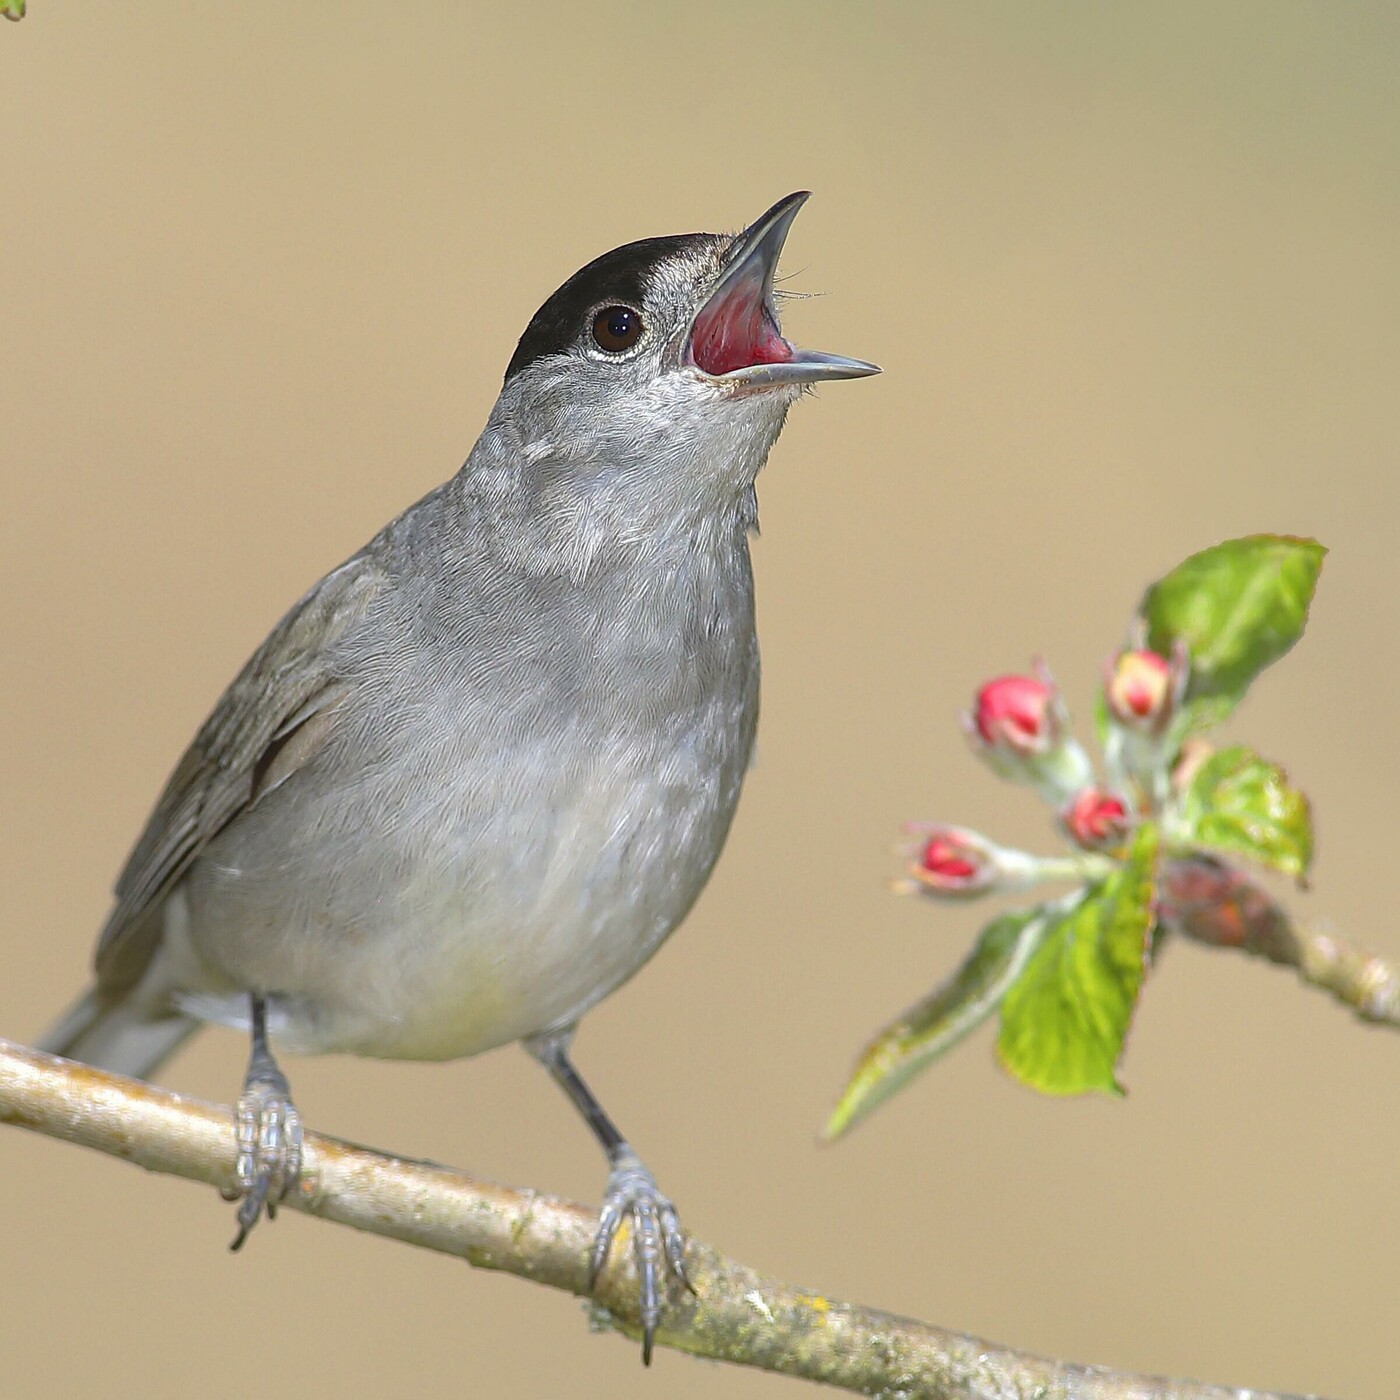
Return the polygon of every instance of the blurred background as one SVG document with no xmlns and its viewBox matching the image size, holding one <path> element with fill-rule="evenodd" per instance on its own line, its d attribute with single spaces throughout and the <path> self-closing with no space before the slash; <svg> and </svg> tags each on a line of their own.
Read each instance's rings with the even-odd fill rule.
<svg viewBox="0 0 1400 1400">
<path fill-rule="evenodd" d="M 527 317 L 583 261 L 640 235 L 741 226 L 790 189 L 815 190 L 789 242 L 787 328 L 799 342 L 881 361 L 887 373 L 799 404 L 760 484 L 764 533 L 755 550 L 766 677 L 758 759 L 720 870 L 687 925 L 648 969 L 584 1023 L 578 1062 L 699 1236 L 782 1278 L 1042 1352 L 1119 1367 L 1371 1400 L 1396 1394 L 1394 1323 L 1400 1280 L 1400 1045 L 1273 968 L 1176 946 L 1151 979 L 1124 1068 L 1127 1101 L 1042 1101 L 998 1073 L 984 1032 L 833 1148 L 815 1136 L 864 1039 L 952 967 L 988 910 L 901 902 L 887 893 L 901 821 L 944 817 L 1044 851 L 1056 840 L 1038 803 L 980 770 L 954 724 L 979 681 L 1045 655 L 1080 715 L 1145 583 L 1209 541 L 1262 529 L 1314 534 L 1331 548 L 1308 636 L 1258 687 L 1230 728 L 1288 766 L 1316 803 L 1320 841 L 1313 888 L 1289 906 L 1400 958 L 1384 866 L 1394 858 L 1400 717 L 1397 446 L 1400 442 L 1400 8 L 1381 4 L 750 5 L 154 4 L 61 7 L 35 0 L 23 24 L 0 26 L 0 735 L 0 1035 L 33 1037 L 82 985 L 110 884 L 170 767 L 230 676 L 292 599 L 467 455 Z M 232 1211 L 213 1194 L 12 1130 L 1 1134 L 0 1352 L 16 1396 L 268 1394 L 775 1397 L 793 1384 L 666 1354 L 644 1375 L 634 1345 L 589 1335 L 578 1301 L 290 1214 L 231 1258 Z M 315 1129 L 595 1202 L 605 1173 L 594 1144 L 545 1075 L 515 1049 L 444 1067 L 293 1060 L 297 1100 Z M 225 1102 L 237 1091 L 247 1052 L 239 1037 L 209 1032 L 165 1072 L 171 1086 Z"/>
</svg>

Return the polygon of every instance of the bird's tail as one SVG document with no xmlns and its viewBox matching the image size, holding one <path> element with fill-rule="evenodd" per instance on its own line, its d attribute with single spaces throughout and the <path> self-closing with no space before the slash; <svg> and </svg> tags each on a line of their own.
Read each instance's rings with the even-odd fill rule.
<svg viewBox="0 0 1400 1400">
<path fill-rule="evenodd" d="M 199 1026 L 199 1022 L 174 1012 L 153 1018 L 128 999 L 105 997 L 95 988 L 89 989 L 38 1042 L 38 1049 L 134 1078 L 148 1078 Z"/>
</svg>

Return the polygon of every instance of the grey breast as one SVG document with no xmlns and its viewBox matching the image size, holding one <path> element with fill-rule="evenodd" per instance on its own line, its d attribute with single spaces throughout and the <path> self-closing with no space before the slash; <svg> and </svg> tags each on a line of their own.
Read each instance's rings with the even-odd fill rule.
<svg viewBox="0 0 1400 1400">
<path fill-rule="evenodd" d="M 457 947 L 480 952 L 473 976 L 498 945 L 506 988 L 482 1031 L 494 1044 L 579 1013 L 636 970 L 688 910 L 717 858 L 738 798 L 757 719 L 758 663 L 748 551 L 742 528 L 659 542 L 601 559 L 585 580 L 502 565 L 484 522 L 450 483 L 386 530 L 367 551 L 388 579 L 361 620 L 336 641 L 332 669 L 349 681 L 332 736 L 310 765 L 216 836 L 189 873 L 185 893 L 193 942 L 218 982 L 284 993 L 321 1027 L 303 1036 L 309 1047 L 393 1053 L 369 1021 L 400 1018 L 398 1007 L 450 979 Z M 533 924 L 541 919 L 574 921 L 553 945 Z M 412 1013 L 434 1033 L 419 999 Z"/>
</svg>

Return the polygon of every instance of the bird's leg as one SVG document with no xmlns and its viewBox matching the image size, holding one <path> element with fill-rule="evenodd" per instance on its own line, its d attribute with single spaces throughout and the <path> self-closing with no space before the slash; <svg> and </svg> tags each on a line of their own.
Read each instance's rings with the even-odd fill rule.
<svg viewBox="0 0 1400 1400">
<path fill-rule="evenodd" d="M 237 1188 L 231 1199 L 242 1198 L 237 1214 L 239 1229 L 230 1249 L 239 1250 L 264 1210 L 270 1220 L 294 1183 L 301 1165 L 302 1129 L 300 1116 L 291 1099 L 289 1084 L 272 1055 L 267 1039 L 265 998 L 250 995 L 252 1045 L 249 1066 L 235 1112 Z"/>
<path fill-rule="evenodd" d="M 643 1362 L 650 1365 L 655 1329 L 660 1318 L 667 1269 L 694 1291 L 685 1271 L 685 1239 L 673 1203 L 659 1192 L 653 1176 L 626 1141 L 574 1067 L 568 1055 L 573 1028 L 527 1040 L 526 1047 L 550 1072 L 586 1121 L 606 1153 L 610 1171 L 590 1259 L 589 1282 L 593 1288 L 623 1219 L 629 1220 L 639 1285 L 639 1308 L 643 1333 Z"/>
</svg>

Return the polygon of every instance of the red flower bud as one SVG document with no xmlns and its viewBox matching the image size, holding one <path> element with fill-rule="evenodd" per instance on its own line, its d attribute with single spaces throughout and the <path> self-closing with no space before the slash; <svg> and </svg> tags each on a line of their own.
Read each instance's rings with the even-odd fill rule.
<svg viewBox="0 0 1400 1400">
<path fill-rule="evenodd" d="M 1063 700 L 1047 668 L 1037 660 L 1033 675 L 1007 675 L 989 681 L 978 690 L 972 712 L 963 714 L 962 725 L 975 751 L 999 776 L 1036 787 L 1043 797 L 1056 807 L 1092 780 L 1092 769 L 1082 748 L 1067 733 L 1069 718 Z"/>
<path fill-rule="evenodd" d="M 1139 649 L 1122 651 L 1106 668 L 1104 692 L 1108 710 L 1116 721 L 1127 728 L 1156 733 L 1164 729 L 1174 713 L 1185 683 L 1185 656 L 1167 659 L 1152 651 Z"/>
<path fill-rule="evenodd" d="M 924 829 L 922 842 L 913 849 L 910 871 L 919 886 L 930 893 L 957 896 L 973 896 L 988 890 L 999 876 L 996 853 L 989 843 L 975 833 L 956 827 L 938 826 Z"/>
<path fill-rule="evenodd" d="M 1086 849 L 1102 849 L 1120 844 L 1130 829 L 1131 821 L 1127 807 L 1120 798 L 1096 788 L 1089 787 L 1082 790 L 1060 813 L 1061 821 L 1066 831 L 1075 842 Z"/>
<path fill-rule="evenodd" d="M 1020 755 L 1036 755 L 1045 753 L 1058 739 L 1061 726 L 1057 690 L 1047 679 L 1021 675 L 1001 676 L 986 683 L 977 694 L 971 725 L 987 746 Z"/>
<path fill-rule="evenodd" d="M 894 882 L 893 888 L 900 894 L 927 894 L 942 898 L 971 898 L 991 892 L 1024 889 L 1047 880 L 1084 879 L 1087 859 L 1102 862 L 1102 856 L 1040 857 L 1002 846 L 974 831 L 955 826 L 909 823 L 904 830 L 918 840 L 903 849 L 908 862 L 906 878 Z"/>
<path fill-rule="evenodd" d="M 920 865 L 925 872 L 941 880 L 964 882 L 975 877 L 978 870 L 978 863 L 970 858 L 967 849 L 945 836 L 932 838 L 921 853 Z"/>
</svg>

